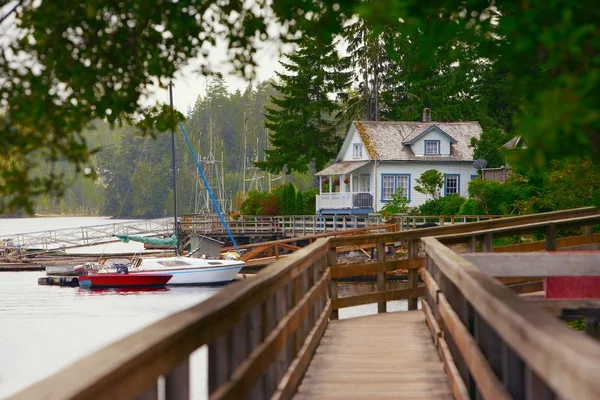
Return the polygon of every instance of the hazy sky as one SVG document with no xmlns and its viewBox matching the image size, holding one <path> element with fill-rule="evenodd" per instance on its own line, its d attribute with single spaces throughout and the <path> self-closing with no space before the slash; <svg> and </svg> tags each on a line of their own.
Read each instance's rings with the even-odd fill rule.
<svg viewBox="0 0 600 400">
<path fill-rule="evenodd" d="M 199 95 L 205 96 L 207 77 L 199 73 L 200 59 L 194 59 L 186 66 L 180 69 L 173 84 L 174 105 L 176 109 L 185 114 L 194 103 Z M 232 68 L 227 62 L 225 42 L 218 40 L 216 47 L 210 49 L 208 59 L 214 72 L 221 72 L 227 84 L 229 91 L 233 92 L 238 89 L 243 90 L 250 83 L 238 74 L 233 73 Z M 262 48 L 257 52 L 254 58 L 258 65 L 254 82 L 263 81 L 275 76 L 275 70 L 281 70 L 279 62 L 279 46 L 275 41 L 264 43 Z M 154 88 L 154 94 L 149 100 L 163 101 L 168 102 L 168 94 L 166 89 Z M 289 46 L 283 48 L 289 51 Z"/>
</svg>

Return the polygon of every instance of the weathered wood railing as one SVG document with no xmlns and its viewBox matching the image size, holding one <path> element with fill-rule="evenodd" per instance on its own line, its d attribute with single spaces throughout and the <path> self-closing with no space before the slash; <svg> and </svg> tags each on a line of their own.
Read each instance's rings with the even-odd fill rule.
<svg viewBox="0 0 600 400">
<path fill-rule="evenodd" d="M 194 307 L 170 316 L 77 362 L 68 368 L 14 396 L 15 399 L 104 399 L 157 398 L 159 377 L 164 376 L 164 393 L 160 397 L 168 399 L 189 399 L 189 355 L 203 345 L 208 345 L 209 362 L 208 369 L 210 399 L 267 398 L 289 398 L 296 388 L 325 329 L 330 315 L 331 303 L 327 295 L 328 270 L 326 266 L 327 244 L 325 239 L 319 239 L 313 244 L 265 269 L 255 278 L 235 283 L 222 289 L 219 293 Z"/>
<path fill-rule="evenodd" d="M 378 302 L 378 312 L 386 312 L 386 301 L 408 299 L 408 310 L 417 309 L 417 298 L 423 295 L 424 288 L 418 285 L 418 270 L 425 265 L 425 258 L 418 257 L 420 238 L 435 235 L 450 243 L 462 243 L 470 240 L 473 246 L 476 241 L 482 241 L 485 246 L 491 246 L 493 237 L 513 236 L 519 232 L 545 232 L 546 227 L 554 224 L 563 217 L 566 222 L 557 222 L 560 228 L 587 225 L 599 219 L 598 210 L 593 208 L 583 208 L 569 211 L 546 213 L 476 222 L 464 225 L 450 225 L 406 231 L 331 238 L 329 242 L 329 260 L 331 281 L 329 291 L 332 302 L 332 320 L 339 317 L 338 310 L 342 308 Z M 339 298 L 336 279 L 377 274 L 377 292 Z M 338 265 L 333 263 L 334 249 L 338 251 L 352 247 L 376 248 L 376 262 L 360 264 Z M 387 272 L 407 269 L 408 288 L 387 290 L 385 278 Z M 408 257 L 400 260 L 385 260 L 385 248 L 399 242 L 408 248 Z M 581 237 L 578 242 L 572 239 L 558 240 L 561 247 L 592 243 L 594 238 L 588 234 Z M 540 290 L 541 282 L 535 282 L 521 289 L 524 291 Z M 524 229 L 522 225 L 535 226 L 535 229 Z M 595 235 L 596 242 L 600 242 L 600 235 Z M 529 251 L 530 244 L 525 244 L 525 251 Z M 516 246 L 509 247 L 514 250 Z"/>
<path fill-rule="evenodd" d="M 279 234 L 290 237 L 302 236 L 376 226 L 384 223 L 381 214 L 370 214 L 368 215 L 309 215 L 287 216 L 247 216 L 243 215 L 238 217 L 224 216 L 232 234 Z M 401 230 L 411 229 L 423 223 L 432 222 L 441 225 L 483 221 L 495 219 L 502 217 L 497 215 L 485 216 L 412 216 L 399 215 L 394 217 Z M 216 214 L 183 214 L 181 218 L 181 228 L 187 233 L 225 233 L 221 221 Z"/>
<path fill-rule="evenodd" d="M 497 276 L 530 277 L 556 276 L 561 274 L 598 274 L 598 267 L 580 255 L 563 256 L 535 255 L 519 256 L 520 264 L 515 256 L 504 254 L 469 254 L 462 257 L 444 245 L 466 242 L 468 251 L 475 251 L 477 241 L 484 252 L 493 252 L 493 238 L 542 232 L 546 235 L 545 250 L 557 249 L 556 230 L 587 227 L 600 223 L 600 215 L 533 223 L 526 225 L 422 239 L 426 253 L 426 270 L 421 273 L 427 289 L 423 308 L 435 343 L 445 365 L 455 399 L 477 398 L 518 399 L 597 399 L 600 395 L 600 346 L 597 341 L 571 330 L 552 316 L 540 311 L 537 306 L 524 300 L 493 277 Z M 592 236 L 591 228 L 584 228 L 585 236 Z M 570 271 L 565 271 L 565 264 L 569 265 Z"/>
<path fill-rule="evenodd" d="M 338 308 L 377 302 L 379 312 L 386 312 L 386 301 L 407 297 L 410 309 L 417 308 L 417 298 L 425 293 L 424 307 L 434 331 L 434 335 L 453 381 L 454 393 L 460 398 L 477 390 L 487 398 L 501 398 L 526 379 L 533 388 L 547 385 L 564 398 L 589 398 L 600 393 L 600 379 L 590 382 L 590 375 L 598 373 L 600 354 L 594 351 L 587 353 L 589 340 L 569 331 L 520 300 L 506 289 L 435 239 L 424 237 L 467 234 L 471 231 L 489 242 L 505 228 L 537 223 L 536 229 L 548 229 L 550 243 L 554 227 L 586 226 L 600 221 L 600 210 L 589 208 L 556 213 L 549 213 L 400 232 L 333 238 L 323 238 L 266 268 L 254 278 L 231 284 L 209 299 L 193 307 L 170 316 L 92 354 L 50 377 L 16 394 L 12 399 L 85 399 L 142 398 L 189 399 L 189 356 L 203 345 L 208 345 L 208 374 L 210 398 L 290 398 L 298 385 L 330 319 L 336 319 Z M 376 272 L 378 279 L 377 292 L 348 298 L 337 298 L 335 278 Z M 347 246 L 373 244 L 377 252 L 377 263 L 345 266 L 337 265 L 336 251 Z M 409 289 L 387 291 L 385 287 L 385 271 L 409 269 Z M 409 259 L 385 261 L 385 246 L 399 241 L 409 244 Z M 418 286 L 417 271 L 426 260 L 417 257 L 419 239 L 425 244 L 427 271 L 423 275 L 426 286 Z M 464 362 L 456 367 L 450 360 L 460 353 Z M 568 348 L 560 344 L 564 340 L 578 342 Z M 500 351 L 493 345 L 495 339 L 502 340 Z M 475 352 L 473 342 L 480 343 L 481 351 Z M 465 373 L 465 381 L 461 383 L 459 371 Z M 497 381 L 508 381 L 506 390 Z M 489 229 L 496 229 L 489 237 Z"/>
</svg>

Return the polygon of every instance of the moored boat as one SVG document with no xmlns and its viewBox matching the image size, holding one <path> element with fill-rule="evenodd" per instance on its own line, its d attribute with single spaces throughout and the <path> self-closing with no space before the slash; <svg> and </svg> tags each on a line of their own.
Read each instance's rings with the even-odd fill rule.
<svg viewBox="0 0 600 400">
<path fill-rule="evenodd" d="M 164 287 L 173 275 L 165 273 L 141 273 L 123 274 L 119 273 L 115 274 L 110 273 L 100 274 L 79 275 L 78 278 L 80 287 L 89 288 L 137 288 L 160 287 Z"/>
<path fill-rule="evenodd" d="M 166 258 L 144 258 L 139 260 L 135 266 L 135 270 L 140 271 L 136 273 L 130 270 L 130 274 L 149 273 L 165 273 L 174 275 L 167 285 L 199 285 L 220 284 L 232 281 L 246 263 L 240 260 L 207 259 L 203 258 L 181 257 L 168 257 Z"/>
</svg>

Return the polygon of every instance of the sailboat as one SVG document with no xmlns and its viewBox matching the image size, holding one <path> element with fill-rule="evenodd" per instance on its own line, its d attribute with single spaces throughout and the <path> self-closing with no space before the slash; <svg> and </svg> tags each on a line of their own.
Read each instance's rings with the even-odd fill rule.
<svg viewBox="0 0 600 400">
<path fill-rule="evenodd" d="M 246 263 L 240 259 L 216 259 L 185 257 L 180 255 L 178 238 L 175 234 L 169 238 L 165 239 L 163 244 L 169 244 L 175 248 L 176 256 L 163 258 L 139 258 L 132 263 L 130 272 L 151 273 L 164 273 L 171 274 L 172 278 L 168 281 L 167 285 L 201 285 L 226 283 L 232 281 Z M 238 253 L 240 250 L 230 230 L 210 189 L 183 125 L 180 122 L 179 127 L 183 134 L 197 167 L 199 173 L 202 178 L 219 217 Z M 174 227 L 176 231 L 178 224 L 177 217 L 176 176 L 175 159 L 175 145 L 174 132 L 172 132 L 172 160 L 174 203 Z M 117 235 L 119 239 L 125 242 L 130 240 L 135 241 L 149 243 L 158 239 L 137 236 Z M 169 84 L 170 105 L 173 109 L 172 86 Z"/>
</svg>

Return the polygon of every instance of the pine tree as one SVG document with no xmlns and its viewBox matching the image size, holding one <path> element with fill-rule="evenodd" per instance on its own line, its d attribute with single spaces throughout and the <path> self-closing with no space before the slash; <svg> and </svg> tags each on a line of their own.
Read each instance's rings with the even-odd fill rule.
<svg viewBox="0 0 600 400">
<path fill-rule="evenodd" d="M 390 39 L 390 35 L 374 29 L 361 19 L 358 20 L 344 29 L 344 37 L 348 43 L 347 50 L 352 63 L 359 73 L 355 75 L 355 80 L 358 84 L 358 90 L 349 102 L 346 115 L 348 120 L 360 119 L 372 121 L 380 120 L 382 106 L 380 93 L 383 86 L 388 80 L 386 76 L 389 62 L 386 47 L 386 40 Z"/>
<path fill-rule="evenodd" d="M 277 73 L 281 83 L 274 85 L 282 94 L 281 98 L 270 97 L 274 106 L 266 108 L 266 126 L 270 131 L 270 149 L 265 151 L 267 160 L 255 163 L 260 169 L 275 173 L 283 171 L 290 173 L 294 171 L 305 172 L 313 165 L 318 171 L 336 155 L 342 138 L 338 135 L 340 104 L 331 97 L 343 98 L 342 93 L 349 88 L 352 73 L 348 71 L 350 60 L 346 58 L 340 58 L 332 44 L 325 44 L 312 38 L 303 38 L 301 46 L 298 51 L 288 57 L 289 61 L 280 63 L 286 68 L 286 73 Z"/>
</svg>

